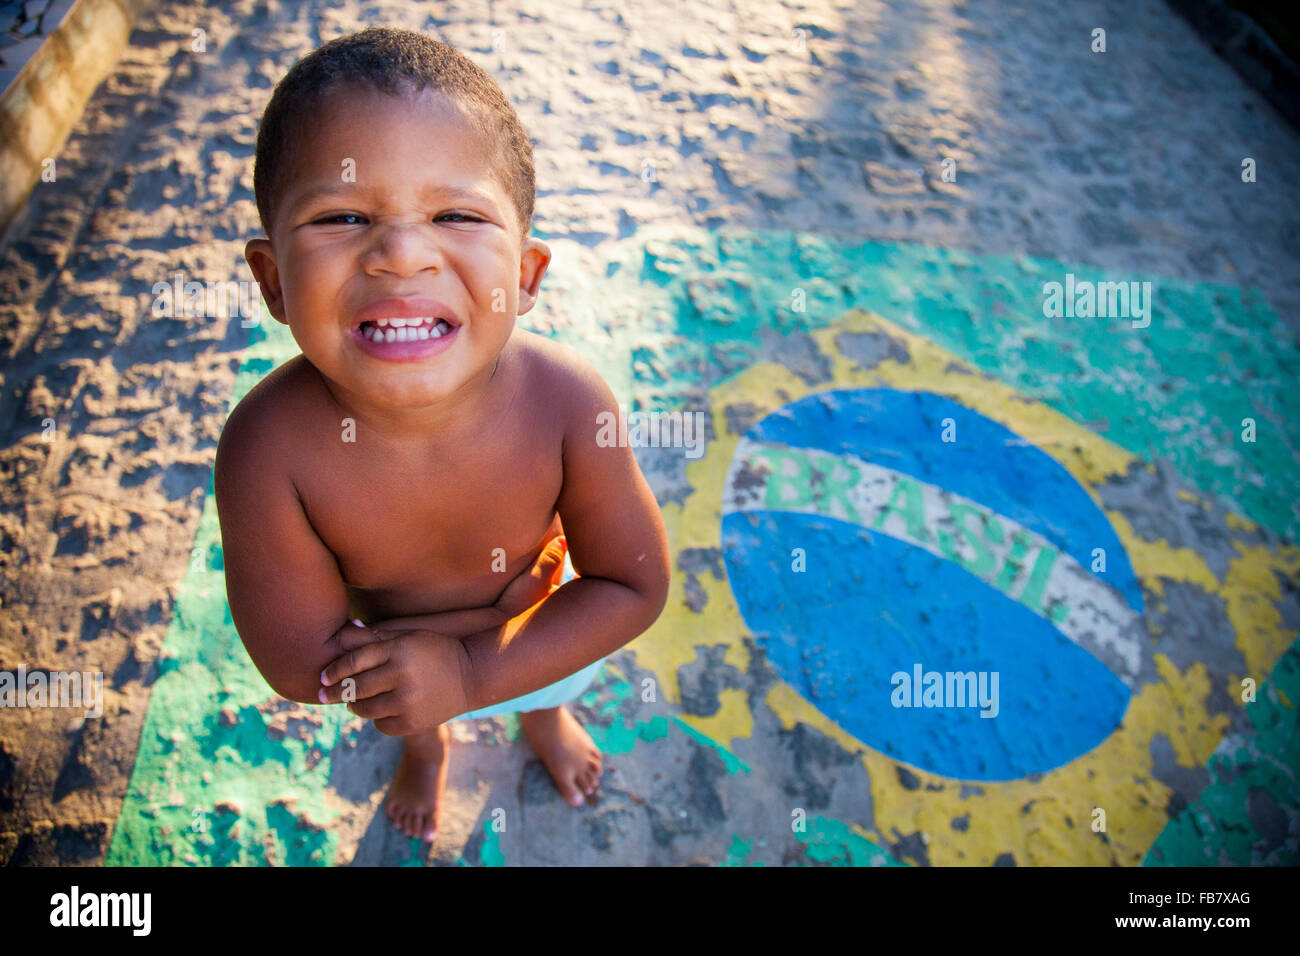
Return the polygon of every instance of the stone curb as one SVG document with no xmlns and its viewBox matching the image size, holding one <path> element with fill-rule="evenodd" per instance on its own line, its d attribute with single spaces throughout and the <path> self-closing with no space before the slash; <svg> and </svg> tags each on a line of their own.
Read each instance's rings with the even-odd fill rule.
<svg viewBox="0 0 1300 956">
<path fill-rule="evenodd" d="M 0 233 L 7 229 L 23 206 L 42 173 L 44 160 L 55 158 L 95 89 L 114 67 L 128 41 L 133 24 L 150 0 L 78 0 L 0 96 Z"/>
</svg>

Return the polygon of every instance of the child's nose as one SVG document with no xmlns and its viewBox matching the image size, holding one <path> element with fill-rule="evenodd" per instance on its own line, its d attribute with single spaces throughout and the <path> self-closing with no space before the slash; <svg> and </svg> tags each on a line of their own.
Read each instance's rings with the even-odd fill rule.
<svg viewBox="0 0 1300 956">
<path fill-rule="evenodd" d="M 364 258 L 364 265 L 368 271 L 381 271 L 407 276 L 431 269 L 435 271 L 445 266 L 445 255 L 429 224 L 421 222 L 412 223 L 403 222 L 377 225 L 374 230 L 372 243 Z"/>
</svg>

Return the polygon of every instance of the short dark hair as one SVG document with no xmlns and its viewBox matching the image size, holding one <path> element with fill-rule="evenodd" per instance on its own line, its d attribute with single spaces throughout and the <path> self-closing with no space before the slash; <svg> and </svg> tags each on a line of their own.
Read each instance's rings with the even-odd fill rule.
<svg viewBox="0 0 1300 956">
<path fill-rule="evenodd" d="M 254 193 L 260 220 L 268 238 L 277 202 L 293 166 L 297 140 L 318 113 L 329 92 L 350 84 L 366 86 L 397 97 L 430 89 L 446 97 L 468 123 L 495 151 L 492 162 L 514 205 L 523 237 L 530 233 L 535 197 L 535 177 L 531 144 L 516 113 L 496 82 L 470 59 L 447 44 L 417 32 L 385 27 L 375 27 L 331 40 L 297 62 L 279 82 L 263 114 L 257 139 L 254 170 Z"/>
</svg>

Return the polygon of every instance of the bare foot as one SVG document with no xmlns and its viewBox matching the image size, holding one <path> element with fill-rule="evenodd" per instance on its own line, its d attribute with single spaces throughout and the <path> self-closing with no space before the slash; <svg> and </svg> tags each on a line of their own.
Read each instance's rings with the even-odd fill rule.
<svg viewBox="0 0 1300 956">
<path fill-rule="evenodd" d="M 600 752 L 587 732 L 565 706 L 519 714 L 520 723 L 528 739 L 544 763 L 565 800 L 575 807 L 583 803 L 583 794 L 593 794 L 598 784 L 602 769 L 602 760 Z"/>
<path fill-rule="evenodd" d="M 450 734 L 448 724 L 443 724 L 433 731 L 403 737 L 403 752 L 390 789 L 385 811 L 397 828 L 410 836 L 431 842 L 435 839 L 440 823 L 441 802 L 446 786 Z"/>
</svg>

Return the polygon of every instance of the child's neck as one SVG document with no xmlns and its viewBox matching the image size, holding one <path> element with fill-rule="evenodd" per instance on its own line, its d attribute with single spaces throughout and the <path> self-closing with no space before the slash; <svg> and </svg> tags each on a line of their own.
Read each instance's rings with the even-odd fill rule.
<svg viewBox="0 0 1300 956">
<path fill-rule="evenodd" d="M 417 408 L 395 408 L 359 402 L 355 396 L 343 392 L 321 375 L 321 381 L 338 406 L 342 417 L 355 419 L 357 432 L 374 436 L 387 453 L 400 459 L 408 454 L 419 457 L 441 451 L 451 451 L 482 439 L 492 422 L 496 421 L 515 389 L 514 363 L 506 359 L 509 343 L 496 360 L 481 373 L 452 395 L 433 405 Z"/>
</svg>

